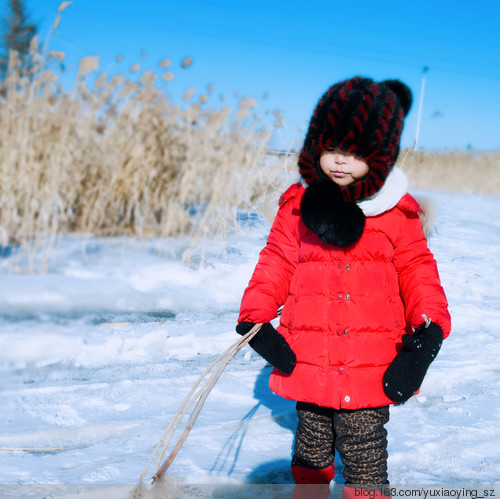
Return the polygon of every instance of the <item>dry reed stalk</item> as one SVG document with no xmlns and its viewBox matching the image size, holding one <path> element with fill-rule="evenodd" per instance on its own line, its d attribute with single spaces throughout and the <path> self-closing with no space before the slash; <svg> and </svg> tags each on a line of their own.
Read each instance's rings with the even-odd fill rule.
<svg viewBox="0 0 500 499">
<path fill-rule="evenodd" d="M 197 418 L 206 399 L 229 363 L 239 351 L 246 346 L 253 337 L 258 333 L 263 324 L 256 324 L 249 332 L 234 343 L 219 356 L 199 377 L 182 403 L 178 410 L 174 415 L 155 448 L 144 470 L 139 479 L 139 484 L 141 484 L 152 462 L 162 446 L 162 450 L 159 454 L 158 462 L 153 481 L 156 482 L 161 480 L 182 446 L 193 426 Z M 196 402 L 197 402 L 195 407 L 191 414 L 184 431 L 166 460 L 161 464 L 162 460 L 170 442 L 177 428 L 191 407 Z M 205 382 L 200 389 L 196 392 L 197 388 L 204 382 Z M 213 369 L 213 373 L 209 374 Z"/>
</svg>

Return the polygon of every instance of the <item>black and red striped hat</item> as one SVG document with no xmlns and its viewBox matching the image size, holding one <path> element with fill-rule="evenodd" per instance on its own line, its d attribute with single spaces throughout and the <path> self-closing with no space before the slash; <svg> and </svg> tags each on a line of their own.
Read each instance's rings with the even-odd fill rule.
<svg viewBox="0 0 500 499">
<path fill-rule="evenodd" d="M 358 76 L 338 83 L 329 88 L 319 101 L 313 113 L 298 161 L 300 174 L 307 184 L 327 179 L 319 165 L 319 159 L 322 152 L 331 149 L 338 149 L 352 153 L 365 161 L 370 169 L 368 175 L 362 180 L 341 188 L 344 201 L 355 201 L 366 198 L 376 193 L 383 185 L 387 176 L 397 159 L 404 118 L 408 113 L 412 103 L 412 94 L 410 89 L 399 80 L 388 80 L 376 83 L 371 79 Z"/>
</svg>

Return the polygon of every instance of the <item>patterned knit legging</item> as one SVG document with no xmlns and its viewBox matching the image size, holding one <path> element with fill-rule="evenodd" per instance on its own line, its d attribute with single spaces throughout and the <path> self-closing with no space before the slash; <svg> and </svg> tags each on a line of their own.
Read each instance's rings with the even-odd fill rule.
<svg viewBox="0 0 500 499">
<path fill-rule="evenodd" d="M 383 427 L 389 421 L 389 407 L 353 410 L 337 410 L 321 407 L 313 404 L 298 402 L 297 409 L 299 420 L 295 441 L 295 452 L 296 462 L 304 466 L 317 469 L 325 468 L 334 462 L 334 452 L 336 448 L 344 465 L 344 478 L 347 484 L 382 484 L 387 483 L 387 430 Z"/>
</svg>

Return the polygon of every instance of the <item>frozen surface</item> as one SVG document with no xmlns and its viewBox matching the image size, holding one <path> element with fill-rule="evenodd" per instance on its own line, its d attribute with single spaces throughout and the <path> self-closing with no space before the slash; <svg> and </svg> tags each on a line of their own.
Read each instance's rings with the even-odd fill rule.
<svg viewBox="0 0 500 499">
<path fill-rule="evenodd" d="M 60 240 L 46 275 L 26 275 L 10 272 L 18 250 L 0 260 L 0 484 L 135 484 L 164 430 L 200 373 L 225 349 L 238 338 L 234 330 L 240 299 L 270 228 L 260 220 L 246 234 L 204 243 L 194 254 L 194 262 L 204 250 L 207 254 L 198 267 L 181 263 L 177 257 L 186 242 L 179 239 L 146 241 L 68 237 Z M 430 241 L 450 303 L 454 329 L 427 376 L 419 396 L 392 410 L 389 431 L 389 471 L 392 484 L 495 483 L 500 478 L 500 300 L 499 270 L 500 266 L 500 198 L 442 193 L 423 193 L 435 199 L 438 215 L 436 229 Z M 266 388 L 270 371 L 265 362 L 247 347 L 231 362 L 208 399 L 195 426 L 169 471 L 179 483 L 192 484 L 291 483 L 289 467 L 296 421 L 294 403 L 275 396 Z M 343 482 L 339 472 L 334 481 Z"/>
</svg>

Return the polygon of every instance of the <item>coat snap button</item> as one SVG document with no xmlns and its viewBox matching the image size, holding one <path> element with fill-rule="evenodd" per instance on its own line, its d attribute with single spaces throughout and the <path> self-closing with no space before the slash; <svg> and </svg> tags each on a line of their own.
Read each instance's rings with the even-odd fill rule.
<svg viewBox="0 0 500 499">
<path fill-rule="evenodd" d="M 346 300 L 349 300 L 350 299 L 350 295 L 348 294 L 346 294 L 345 297 Z"/>
<path fill-rule="evenodd" d="M 344 330 L 343 332 L 345 336 L 346 335 L 348 334 L 348 330 Z"/>
<path fill-rule="evenodd" d="M 350 397 L 349 396 L 345 396 L 345 399 L 344 397 L 345 402 L 349 402 L 350 401 Z"/>
<path fill-rule="evenodd" d="M 345 266 L 346 270 L 349 270 L 350 269 L 350 265 L 348 264 Z"/>
</svg>

